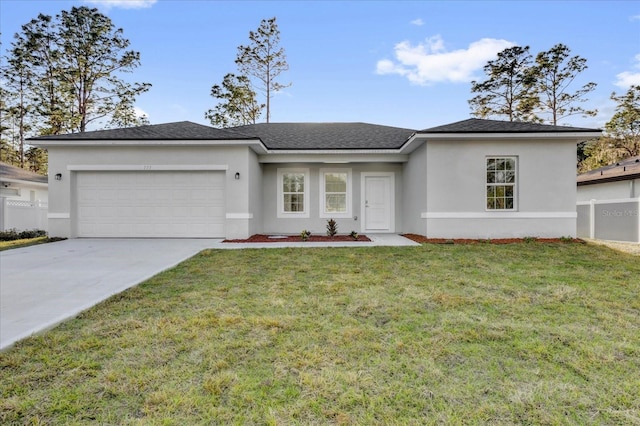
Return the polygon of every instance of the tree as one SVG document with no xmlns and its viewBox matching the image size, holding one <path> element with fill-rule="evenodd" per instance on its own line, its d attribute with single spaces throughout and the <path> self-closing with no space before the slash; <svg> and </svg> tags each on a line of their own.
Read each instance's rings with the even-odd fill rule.
<svg viewBox="0 0 640 426">
<path fill-rule="evenodd" d="M 583 172 L 614 163 L 627 158 L 640 155 L 640 85 L 635 85 L 630 87 L 626 94 L 618 96 L 615 92 L 610 96 L 617 104 L 614 115 L 605 126 L 605 135 L 596 140 L 586 143 L 584 147 L 584 157 L 579 164 L 579 171 Z"/>
<path fill-rule="evenodd" d="M 254 77 L 260 82 L 259 89 L 265 95 L 266 105 L 266 122 L 270 122 L 271 112 L 271 97 L 273 93 L 290 86 L 291 84 L 282 84 L 276 81 L 277 76 L 289 69 L 284 49 L 279 46 L 280 34 L 275 17 L 267 20 L 263 19 L 258 29 L 249 33 L 250 44 L 239 46 L 236 60 L 235 61 L 242 76 Z"/>
<path fill-rule="evenodd" d="M 209 119 L 212 125 L 223 128 L 256 123 L 261 114 L 264 104 L 258 104 L 256 100 L 256 93 L 252 90 L 249 78 L 245 76 L 239 76 L 229 73 L 224 78 L 221 86 L 217 85 L 212 86 L 211 92 L 211 96 L 222 101 L 212 109 L 208 110 L 205 114 L 205 118 Z"/>
<path fill-rule="evenodd" d="M 570 49 L 562 44 L 558 44 L 548 51 L 538 53 L 535 60 L 536 64 L 530 71 L 532 78 L 536 80 L 535 89 L 537 99 L 538 113 L 547 114 L 551 117 L 546 121 L 556 126 L 561 119 L 574 115 L 593 116 L 597 115 L 597 110 L 588 110 L 579 105 L 587 101 L 585 96 L 596 88 L 596 83 L 592 82 L 587 83 L 574 92 L 569 92 L 569 87 L 580 73 L 587 68 L 586 59 L 576 56 L 570 57 Z"/>
<path fill-rule="evenodd" d="M 529 46 L 522 47 L 516 46 L 505 49 L 499 53 L 497 59 L 489 62 L 483 68 L 488 79 L 481 82 L 472 81 L 471 92 L 478 94 L 469 101 L 472 111 L 472 115 L 482 118 L 497 116 L 507 117 L 509 121 L 540 121 L 532 112 L 535 105 L 535 98 L 532 93 L 533 84 L 535 80 L 529 71 L 532 63 L 532 57 L 529 52 Z"/>
<path fill-rule="evenodd" d="M 616 148 L 620 150 L 624 158 L 640 155 L 640 85 L 632 85 L 625 95 L 617 96 L 615 92 L 611 94 L 611 99 L 618 103 L 614 114 L 610 121 L 605 125 L 606 132 Z"/>
<path fill-rule="evenodd" d="M 78 117 L 78 131 L 84 132 L 88 123 L 103 118 L 130 107 L 138 95 L 147 91 L 152 86 L 148 83 L 129 83 L 116 76 L 117 72 L 130 72 L 140 65 L 140 53 L 130 50 L 126 50 L 130 43 L 123 35 L 123 29 L 116 29 L 110 18 L 100 13 L 95 8 L 73 7 L 70 12 L 64 11 L 58 17 L 60 24 L 59 32 L 62 52 L 60 56 L 61 78 L 73 90 L 75 111 Z"/>
<path fill-rule="evenodd" d="M 123 29 L 117 29 L 108 17 L 93 9 L 82 7 L 74 7 L 69 11 L 63 11 L 54 18 L 42 14 L 22 27 L 22 32 L 16 35 L 10 56 L 26 65 L 31 71 L 29 84 L 36 113 L 43 125 L 37 133 L 41 135 L 85 131 L 88 124 L 108 120 L 121 120 L 123 111 L 131 110 L 137 96 L 149 90 L 151 85 L 147 83 L 129 83 L 120 77 L 120 73 L 128 73 L 140 65 L 140 53 L 127 49 L 130 43 L 123 35 Z"/>
</svg>

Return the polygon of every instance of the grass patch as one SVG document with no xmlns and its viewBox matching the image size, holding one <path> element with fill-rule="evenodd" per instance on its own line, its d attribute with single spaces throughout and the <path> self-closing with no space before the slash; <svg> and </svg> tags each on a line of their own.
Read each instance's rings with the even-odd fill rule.
<svg viewBox="0 0 640 426">
<path fill-rule="evenodd" d="M 0 424 L 432 424 L 636 424 L 640 422 L 640 264 L 635 257 L 592 245 L 532 243 L 505 245 L 431 245 L 403 247 L 240 250 L 206 251 L 133 289 L 112 298 L 44 335 L 33 337 L 0 354 Z"/>
<path fill-rule="evenodd" d="M 41 236 L 41 237 L 22 239 L 7 241 L 0 241 L 0 251 L 12 249 L 34 245 L 46 243 L 52 241 L 46 236 Z"/>
</svg>

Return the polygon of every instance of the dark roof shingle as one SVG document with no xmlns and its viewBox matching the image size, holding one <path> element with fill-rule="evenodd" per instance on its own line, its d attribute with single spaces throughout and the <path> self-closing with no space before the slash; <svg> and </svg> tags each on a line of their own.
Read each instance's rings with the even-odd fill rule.
<svg viewBox="0 0 640 426">
<path fill-rule="evenodd" d="M 17 167 L 1 162 L 0 163 L 0 180 L 9 179 L 13 180 L 17 180 L 40 183 L 48 183 L 48 177 Z"/>
<path fill-rule="evenodd" d="M 563 132 L 593 132 L 595 137 L 601 130 L 587 128 L 583 128 L 564 126 L 558 126 L 525 122 L 516 122 L 493 120 L 471 118 L 453 123 L 422 130 L 418 133 L 534 133 Z"/>
<path fill-rule="evenodd" d="M 416 130 L 362 123 L 262 123 L 231 128 L 230 130 L 253 135 L 260 138 L 267 148 L 273 150 L 303 150 L 322 149 L 331 150 L 354 149 L 398 149 L 414 134 Z"/>
<path fill-rule="evenodd" d="M 53 135 L 34 138 L 32 140 L 228 140 L 249 139 L 252 137 L 228 130 L 230 129 L 220 129 L 187 121 L 125 128 L 92 131 L 59 135 Z"/>
<path fill-rule="evenodd" d="M 640 179 L 640 156 L 635 156 L 618 162 L 614 164 L 606 166 L 586 172 L 577 176 L 577 186 L 625 180 L 636 179 Z"/>
</svg>

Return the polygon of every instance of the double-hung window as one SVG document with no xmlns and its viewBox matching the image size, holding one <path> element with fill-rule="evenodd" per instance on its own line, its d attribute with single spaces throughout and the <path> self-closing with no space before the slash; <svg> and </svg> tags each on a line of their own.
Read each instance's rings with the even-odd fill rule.
<svg viewBox="0 0 640 426">
<path fill-rule="evenodd" d="M 352 212 L 351 205 L 351 200 L 352 196 L 351 192 L 351 169 L 320 169 L 320 217 L 325 218 L 346 218 L 351 217 Z"/>
<path fill-rule="evenodd" d="M 294 217 L 309 218 L 309 169 L 278 169 L 278 217 Z"/>
<path fill-rule="evenodd" d="M 517 210 L 516 186 L 517 182 L 517 157 L 486 157 L 486 209 L 494 211 L 499 210 L 508 211 Z"/>
</svg>

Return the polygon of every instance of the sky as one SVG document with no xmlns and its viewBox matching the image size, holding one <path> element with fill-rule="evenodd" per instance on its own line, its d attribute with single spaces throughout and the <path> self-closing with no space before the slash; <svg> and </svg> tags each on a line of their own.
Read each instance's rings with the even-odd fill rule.
<svg viewBox="0 0 640 426">
<path fill-rule="evenodd" d="M 289 68 L 277 80 L 292 85 L 273 95 L 271 102 L 271 122 L 364 122 L 419 130 L 470 118 L 471 80 L 484 80 L 483 66 L 505 48 L 516 45 L 529 46 L 533 55 L 562 43 L 571 48 L 571 53 L 587 59 L 587 68 L 570 86 L 574 91 L 591 80 L 598 85 L 583 106 L 600 110 L 596 117 L 573 116 L 562 120 L 560 124 L 601 129 L 614 113 L 615 103 L 609 99 L 612 92 L 625 93 L 632 84 L 640 84 L 640 1 L 235 1 L 187 0 L 0 0 L 0 27 L 3 49 L 9 47 L 14 34 L 25 24 L 42 13 L 53 16 L 74 6 L 95 7 L 109 17 L 131 43 L 129 48 L 141 53 L 141 66 L 123 77 L 131 81 L 152 83 L 150 91 L 138 97 L 135 108 L 147 115 L 152 124 L 182 121 L 209 124 L 203 114 L 217 103 L 210 93 L 212 84 L 220 84 L 227 73 L 237 73 L 235 61 L 238 46 L 249 43 L 249 31 L 256 30 L 261 20 L 276 17 Z"/>
</svg>

